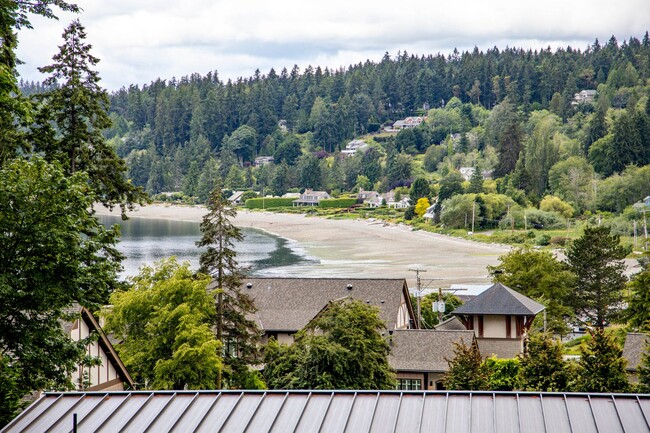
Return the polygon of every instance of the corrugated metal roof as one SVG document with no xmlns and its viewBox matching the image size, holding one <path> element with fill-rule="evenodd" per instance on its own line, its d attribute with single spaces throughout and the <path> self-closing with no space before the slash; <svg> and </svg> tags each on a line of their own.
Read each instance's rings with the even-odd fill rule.
<svg viewBox="0 0 650 433">
<path fill-rule="evenodd" d="M 73 414 L 77 414 L 79 433 L 92 432 L 190 432 L 257 433 L 312 432 L 425 433 L 643 433 L 650 432 L 650 395 L 630 394 L 527 393 L 499 392 L 302 391 L 137 391 L 129 392 L 47 393 L 5 428 L 2 433 L 27 432 L 72 432 Z"/>
</svg>

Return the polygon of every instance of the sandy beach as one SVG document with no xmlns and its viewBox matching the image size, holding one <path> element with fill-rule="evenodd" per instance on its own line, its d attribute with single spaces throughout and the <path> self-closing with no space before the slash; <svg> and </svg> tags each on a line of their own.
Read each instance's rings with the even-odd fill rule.
<svg viewBox="0 0 650 433">
<path fill-rule="evenodd" d="M 334 220 L 300 215 L 265 212 L 252 212 L 240 210 L 234 222 L 237 226 L 257 228 L 290 240 L 309 257 L 314 259 L 313 264 L 300 266 L 297 276 L 309 276 L 393 278 L 405 278 L 411 288 L 415 286 L 415 273 L 410 269 L 421 269 L 422 287 L 428 289 L 445 288 L 455 283 L 481 284 L 490 282 L 486 267 L 498 263 L 498 257 L 508 252 L 509 247 L 503 245 L 479 243 L 421 231 L 414 231 L 408 226 L 386 224 L 380 221 L 364 220 Z M 150 218 L 200 222 L 206 211 L 202 206 L 177 206 L 157 204 L 139 208 L 128 214 L 132 218 Z M 97 214 L 109 214 L 108 210 L 101 207 L 97 209 Z"/>
</svg>

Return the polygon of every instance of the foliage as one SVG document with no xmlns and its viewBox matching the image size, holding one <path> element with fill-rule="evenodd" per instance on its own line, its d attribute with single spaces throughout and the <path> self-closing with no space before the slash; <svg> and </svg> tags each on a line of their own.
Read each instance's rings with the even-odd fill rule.
<svg viewBox="0 0 650 433">
<path fill-rule="evenodd" d="M 567 330 L 566 322 L 572 315 L 572 310 L 568 305 L 572 290 L 574 277 L 565 263 L 558 261 L 551 252 L 520 248 L 514 249 L 499 258 L 501 264 L 494 266 L 488 266 L 488 270 L 495 282 L 500 282 L 514 290 L 538 301 L 547 307 L 548 329 L 555 333 L 564 334 Z"/>
<path fill-rule="evenodd" d="M 518 359 L 498 359 L 495 357 L 490 357 L 483 362 L 483 366 L 486 372 L 488 380 L 487 389 L 497 391 L 511 391 L 519 388 L 518 375 L 520 368 L 520 363 Z"/>
<path fill-rule="evenodd" d="M 584 228 L 584 234 L 573 242 L 566 250 L 567 263 L 571 272 L 575 275 L 573 292 L 569 303 L 574 309 L 576 317 L 602 329 L 621 309 L 626 278 L 624 274 L 625 264 L 623 260 L 629 251 L 621 245 L 619 235 L 610 235 L 608 227 L 602 226 L 588 227 Z"/>
<path fill-rule="evenodd" d="M 455 343 L 454 354 L 454 358 L 448 361 L 449 369 L 444 378 L 444 384 L 446 389 L 453 390 L 485 390 L 489 389 L 488 375 L 481 356 L 476 340 L 473 339 L 469 347 L 462 339 L 460 343 Z"/>
<path fill-rule="evenodd" d="M 469 187 L 467 191 L 469 193 L 483 193 L 483 185 L 484 181 L 482 173 L 478 166 L 475 166 L 470 179 L 470 183 Z"/>
<path fill-rule="evenodd" d="M 425 329 L 431 329 L 439 323 L 438 318 L 438 313 L 433 311 L 433 302 L 438 301 L 438 294 L 433 292 L 426 295 L 420 299 L 421 323 L 421 327 Z M 462 301 L 456 296 L 450 293 L 443 293 L 442 299 L 445 304 L 445 310 L 443 314 L 443 319 L 459 306 L 462 305 Z M 411 301 L 413 306 L 417 306 L 417 298 L 412 294 Z"/>
<path fill-rule="evenodd" d="M 571 204 L 580 212 L 590 209 L 593 209 L 595 197 L 594 187 L 594 171 L 592 167 L 585 158 L 573 156 L 554 164 L 549 171 L 549 185 L 554 194 Z"/>
<path fill-rule="evenodd" d="M 379 317 L 379 309 L 367 305 L 357 300 L 345 300 L 341 302 L 331 302 L 307 327 L 296 334 L 295 342 L 292 346 L 279 345 L 273 340 L 266 346 L 264 378 L 270 389 L 392 389 L 395 385 L 395 376 L 388 363 L 390 346 L 380 333 L 385 330 L 385 326 Z"/>
<path fill-rule="evenodd" d="M 624 313 L 624 317 L 629 325 L 635 329 L 644 332 L 650 331 L 650 270 L 646 269 L 634 275 L 628 285 L 628 289 L 632 291 L 627 301 L 628 306 Z"/>
<path fill-rule="evenodd" d="M 218 371 L 222 369 L 222 360 L 219 355 L 221 344 L 216 338 L 211 328 L 215 316 L 213 300 L 207 291 L 210 278 L 203 274 L 194 275 L 187 262 L 179 265 L 174 258 L 158 261 L 153 267 L 147 266 L 142 267 L 139 274 L 131 279 L 132 286 L 128 290 L 118 291 L 111 296 L 112 307 L 104 310 L 103 314 L 106 319 L 106 330 L 113 333 L 121 342 L 117 347 L 118 353 L 136 382 L 149 389 L 211 389 L 215 387 Z"/>
<path fill-rule="evenodd" d="M 425 197 L 421 197 L 423 198 L 418 199 L 417 203 L 416 203 L 414 211 L 415 213 L 418 217 L 422 217 L 430 206 L 429 200 Z"/>
<path fill-rule="evenodd" d="M 470 228 L 472 225 L 472 217 L 475 221 L 481 217 L 480 210 L 475 205 L 475 194 L 458 194 L 460 195 L 455 195 L 449 199 L 444 201 L 440 218 L 445 227 L 454 228 Z"/>
<path fill-rule="evenodd" d="M 416 204 L 420 198 L 429 198 L 430 192 L 430 187 L 429 183 L 426 179 L 422 178 L 418 178 L 412 184 L 409 192 L 410 202 Z"/>
<path fill-rule="evenodd" d="M 92 308 L 106 301 L 109 292 L 118 286 L 117 275 L 122 257 L 115 248 L 119 231 L 117 227 L 106 229 L 88 210 L 96 197 L 87 185 L 88 178 L 83 172 L 69 176 L 58 166 L 35 157 L 30 160 L 15 159 L 0 168 L 0 276 L 0 350 L 2 366 L 2 380 L 8 387 L 2 391 L 5 396 L 0 405 L 7 405 L 0 412 L 6 414 L 15 409 L 15 399 L 32 391 L 47 388 L 64 388 L 70 386 L 68 373 L 75 368 L 84 355 L 84 344 L 75 344 L 63 331 L 59 321 L 69 319 L 65 312 L 74 302 Z"/>
<path fill-rule="evenodd" d="M 258 326 L 250 317 L 256 310 L 252 299 L 240 289 L 242 274 L 237 262 L 233 242 L 244 240 L 240 230 L 230 222 L 236 215 L 236 211 L 222 194 L 218 185 L 212 192 L 207 204 L 208 213 L 204 216 L 200 226 L 203 238 L 195 244 L 199 247 L 208 247 L 200 256 L 200 271 L 214 278 L 211 288 L 211 293 L 216 296 L 216 336 L 226 349 L 223 358 L 226 382 L 229 387 L 240 388 L 246 383 L 250 383 L 250 373 L 248 365 L 256 362 L 259 355 L 258 344 L 260 332 Z M 223 385 L 221 371 L 219 369 L 215 388 L 221 389 Z"/>
<path fill-rule="evenodd" d="M 340 198 L 338 199 L 324 199 L 319 201 L 319 207 L 326 208 L 347 208 L 357 204 L 357 198 Z"/>
<path fill-rule="evenodd" d="M 558 197 L 547 195 L 542 200 L 539 206 L 540 210 L 547 212 L 554 212 L 560 215 L 564 218 L 569 218 L 573 215 L 574 211 L 573 207 L 569 204 L 563 201 Z"/>
<path fill-rule="evenodd" d="M 59 161 L 69 175 L 81 170 L 88 173 L 91 186 L 96 195 L 96 200 L 109 207 L 120 204 L 124 218 L 127 206 L 132 207 L 134 203 L 144 203 L 147 198 L 141 188 L 133 186 L 126 178 L 127 167 L 124 162 L 107 142 L 101 132 L 112 124 L 108 115 L 109 101 L 107 92 L 99 86 L 100 79 L 98 73 L 90 68 L 97 65 L 99 59 L 90 54 L 91 46 L 84 43 L 86 36 L 85 29 L 78 20 L 74 20 L 66 29 L 63 35 L 65 41 L 60 52 L 53 57 L 54 63 L 38 69 L 42 72 L 52 74 L 43 82 L 47 86 L 52 86 L 51 90 L 38 96 L 40 116 L 53 122 L 54 129 L 46 121 L 31 130 L 37 151 L 42 151 L 49 161 Z"/>
<path fill-rule="evenodd" d="M 589 332 L 590 336 L 585 347 L 581 347 L 581 357 L 578 363 L 578 374 L 575 385 L 575 391 L 584 392 L 626 392 L 629 388 L 628 378 L 625 369 L 626 361 L 622 356 L 622 350 L 612 335 L 608 335 L 604 330 L 599 328 Z"/>
<path fill-rule="evenodd" d="M 267 209 L 281 207 L 291 207 L 295 198 L 285 198 L 274 197 L 270 198 L 254 198 L 246 200 L 245 205 L 246 209 Z"/>
<path fill-rule="evenodd" d="M 526 342 L 525 351 L 519 358 L 519 382 L 523 390 L 541 392 L 559 392 L 568 391 L 572 378 L 571 370 L 563 358 L 563 349 L 561 344 L 553 339 L 549 334 L 544 333 L 540 333 L 531 336 Z"/>
</svg>

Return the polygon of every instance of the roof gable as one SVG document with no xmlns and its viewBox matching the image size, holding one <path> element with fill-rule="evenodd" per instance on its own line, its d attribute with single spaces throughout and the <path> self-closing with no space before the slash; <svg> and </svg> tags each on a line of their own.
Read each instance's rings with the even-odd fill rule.
<svg viewBox="0 0 650 433">
<path fill-rule="evenodd" d="M 265 331 L 278 331 L 295 332 L 305 327 L 330 301 L 348 297 L 356 299 L 379 308 L 381 318 L 389 330 L 396 327 L 399 310 L 403 302 L 407 304 L 409 317 L 414 318 L 405 279 L 365 279 L 343 278 L 245 278 L 241 290 L 253 298 L 257 310 L 255 317 L 259 327 Z"/>
<path fill-rule="evenodd" d="M 485 291 L 454 310 L 451 314 L 458 315 L 515 315 L 524 316 L 535 315 L 545 309 L 543 305 L 511 289 L 500 283 L 496 283 Z"/>
</svg>

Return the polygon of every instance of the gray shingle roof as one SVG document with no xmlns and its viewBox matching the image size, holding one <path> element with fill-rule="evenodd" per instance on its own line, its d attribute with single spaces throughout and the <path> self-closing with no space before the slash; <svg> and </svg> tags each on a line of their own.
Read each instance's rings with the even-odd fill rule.
<svg viewBox="0 0 650 433">
<path fill-rule="evenodd" d="M 363 301 L 380 309 L 380 316 L 388 329 L 395 329 L 399 308 L 404 298 L 410 307 L 407 287 L 404 279 L 365 279 L 343 278 L 245 278 L 241 289 L 252 297 L 258 310 L 255 318 L 260 328 L 265 331 L 298 331 L 307 325 L 330 301 L 347 297 Z"/>
<path fill-rule="evenodd" d="M 471 344 L 474 337 L 474 331 L 411 330 L 395 330 L 391 338 L 391 353 L 389 357 L 389 362 L 392 367 L 399 371 L 438 372 L 448 372 L 448 364 L 446 360 L 454 357 L 454 343 L 463 341 L 467 345 Z"/>
<path fill-rule="evenodd" d="M 291 432 L 438 433 L 608 433 L 612 432 L 649 433 L 650 394 L 601 394 L 486 392 L 311 391 L 142 391 L 137 392 L 87 393 L 48 393 L 32 405 L 4 429 L 2 433 L 33 432 L 68 432 L 72 430 L 73 414 L 77 414 L 79 432 L 146 432 L 167 433 L 174 432 L 287 433 Z"/>
<path fill-rule="evenodd" d="M 632 371 L 637 371 L 645 348 L 645 342 L 648 338 L 648 335 L 641 333 L 627 333 L 622 355 L 627 361 L 627 370 Z"/>
<path fill-rule="evenodd" d="M 506 315 L 525 316 L 534 315 L 542 311 L 545 307 L 537 302 L 511 289 L 500 283 L 496 283 L 484 292 L 455 309 L 451 314 L 458 315 Z"/>
</svg>

